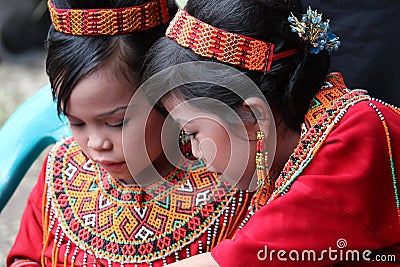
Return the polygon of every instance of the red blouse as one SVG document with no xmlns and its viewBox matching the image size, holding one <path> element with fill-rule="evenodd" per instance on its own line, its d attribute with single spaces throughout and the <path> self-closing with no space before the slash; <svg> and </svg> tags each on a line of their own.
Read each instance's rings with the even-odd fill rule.
<svg viewBox="0 0 400 267">
<path fill-rule="evenodd" d="M 250 266 L 329 266 L 335 264 L 342 266 L 386 266 L 400 261 L 399 185 L 395 177 L 400 177 L 400 110 L 369 98 L 348 95 L 348 90 L 344 89 L 345 106 L 332 107 L 339 112 L 328 112 L 328 117 L 319 112 L 319 124 L 326 128 L 316 139 L 310 138 L 309 142 L 318 148 L 308 151 L 311 154 L 293 166 L 299 173 L 277 181 L 276 186 L 283 190 L 277 189 L 269 202 L 254 213 L 245 226 L 237 232 L 232 240 L 224 240 L 211 251 L 212 255 L 221 267 Z M 323 121 L 329 117 L 333 117 L 331 130 Z M 331 98 L 335 95 L 331 92 L 324 96 Z M 284 170 L 290 173 L 290 167 Z M 302 140 L 306 138 L 304 132 Z M 313 115 L 311 110 L 308 116 Z"/>
<path fill-rule="evenodd" d="M 216 175 L 208 171 L 201 162 L 194 163 L 186 168 L 174 170 L 150 192 L 134 187 L 124 187 L 97 164 L 92 162 L 84 156 L 81 150 L 73 138 L 56 144 L 52 149 L 44 163 L 37 183 L 30 195 L 23 216 L 19 232 L 7 259 L 8 266 L 149 266 L 158 267 L 195 255 L 209 251 L 222 239 L 230 238 L 246 216 L 252 194 L 232 189 L 225 183 L 220 182 Z M 157 194 L 156 198 L 152 197 L 151 193 Z"/>
</svg>

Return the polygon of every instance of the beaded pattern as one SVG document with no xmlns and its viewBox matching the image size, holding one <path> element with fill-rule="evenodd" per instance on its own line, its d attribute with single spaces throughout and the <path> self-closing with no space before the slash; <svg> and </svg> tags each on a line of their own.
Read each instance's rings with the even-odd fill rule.
<svg viewBox="0 0 400 267">
<path fill-rule="evenodd" d="M 291 50 L 274 55 L 274 44 L 266 42 L 238 34 L 228 32 L 203 22 L 191 16 L 185 10 L 180 9 L 171 22 L 166 32 L 166 36 L 175 41 L 182 46 L 190 49 L 195 53 L 204 57 L 215 59 L 222 62 L 234 65 L 251 70 L 261 71 L 265 72 L 270 70 L 271 65 L 274 60 L 297 53 L 299 49 Z"/>
<path fill-rule="evenodd" d="M 47 198 L 43 227 L 51 231 L 58 224 L 54 237 L 54 258 L 56 258 L 61 240 L 65 235 L 80 249 L 98 258 L 121 263 L 150 263 L 156 260 L 166 262 L 166 256 L 178 257 L 177 252 L 185 247 L 186 254 L 192 256 L 192 252 L 186 247 L 204 233 L 211 231 L 205 247 L 201 244 L 198 250 L 209 251 L 220 239 L 229 238 L 245 216 L 252 195 L 246 193 L 246 199 L 235 205 L 239 194 L 227 184 L 219 182 L 216 174 L 208 172 L 200 161 L 190 165 L 184 163 L 164 177 L 163 181 L 155 184 L 146 192 L 138 187 L 124 187 L 97 164 L 86 158 L 77 143 L 71 138 L 54 146 L 50 153 L 46 170 Z M 75 261 L 77 251 L 72 252 L 69 245 L 66 252 L 74 253 L 71 261 Z M 226 216 L 230 212 L 235 216 Z M 244 194 L 241 192 L 240 200 Z M 49 242 L 45 239 L 45 245 Z"/>
<path fill-rule="evenodd" d="M 275 187 L 273 192 L 267 203 L 283 195 L 289 191 L 290 187 L 295 180 L 310 163 L 329 134 L 335 126 L 347 112 L 348 108 L 361 101 L 370 100 L 376 101 L 366 94 L 365 90 L 349 90 L 345 85 L 342 77 L 340 73 L 333 73 L 328 76 L 326 83 L 312 101 L 304 123 L 302 126 L 302 134 L 297 146 L 284 167 L 275 183 Z M 400 223 L 400 200 L 394 166 L 394 162 L 391 147 L 389 131 L 383 116 L 380 111 L 374 108 L 380 117 L 386 133 L 390 159 L 395 197 Z M 263 206 L 265 197 L 262 195 L 263 189 L 259 188 L 251 206 L 250 217 L 258 209 Z M 399 109 L 395 107 L 378 101 L 387 106 L 399 115 Z M 246 224 L 246 219 L 241 226 L 242 227 Z M 371 102 L 370 107 L 376 107 Z"/>
<path fill-rule="evenodd" d="M 389 156 L 392 175 L 393 185 L 395 196 L 396 205 L 398 214 L 398 219 L 400 224 L 400 202 L 398 186 L 397 181 L 393 156 L 391 143 L 389 130 L 387 124 L 383 115 L 377 107 L 373 103 L 369 103 L 369 106 L 373 108 L 375 110 L 379 117 L 381 121 L 384 128 L 387 141 Z M 397 110 L 396 109 L 392 107 L 391 109 L 395 111 Z M 398 109 L 397 109 L 398 112 L 400 110 Z"/>
<path fill-rule="evenodd" d="M 332 102 L 338 99 L 343 96 L 346 92 L 350 92 L 350 91 L 345 84 L 342 76 L 337 74 L 333 73 L 328 79 L 325 83 L 321 89 L 322 89 L 321 93 L 317 94 L 311 101 L 310 107 L 306 117 L 305 124 L 306 129 L 310 128 L 318 122 L 325 113 L 327 109 L 328 109 L 332 106 Z"/>
<path fill-rule="evenodd" d="M 257 140 L 256 161 L 257 181 L 258 182 L 259 182 L 263 181 L 266 176 L 266 173 L 268 173 L 268 165 L 267 167 L 268 159 L 268 155 L 266 149 L 265 139 L 265 135 L 263 131 L 258 131 L 257 134 Z"/>
<path fill-rule="evenodd" d="M 257 183 L 257 188 L 260 189 L 254 197 L 257 198 L 260 205 L 264 205 L 267 201 L 273 191 L 274 187 L 274 183 L 268 167 L 268 153 L 265 139 L 265 135 L 263 131 L 257 131 L 257 140 L 256 161 Z"/>
<path fill-rule="evenodd" d="M 53 24 L 56 30 L 63 33 L 73 35 L 110 35 L 123 34 L 148 30 L 156 27 L 163 23 L 167 23 L 169 19 L 167 0 L 154 0 L 142 5 L 124 8 L 106 9 L 59 9 L 55 7 L 51 0 L 48 0 L 48 8 L 50 12 L 50 16 Z"/>
<path fill-rule="evenodd" d="M 372 99 L 362 91 L 353 90 L 349 91 L 342 82 L 344 78 L 338 73 L 334 73 L 329 76 L 325 85 L 315 98 L 309 111 L 306 115 L 306 124 L 307 131 L 299 141 L 298 145 L 288 160 L 275 183 L 275 189 L 268 202 L 279 197 L 284 194 L 289 190 L 291 185 L 304 169 L 312 160 L 326 139 L 329 134 L 351 106 L 358 102 Z"/>
</svg>

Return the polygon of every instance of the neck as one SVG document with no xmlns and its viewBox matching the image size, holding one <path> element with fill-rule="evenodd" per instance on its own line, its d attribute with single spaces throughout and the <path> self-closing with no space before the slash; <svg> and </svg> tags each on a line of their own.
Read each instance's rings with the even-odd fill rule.
<svg viewBox="0 0 400 267">
<path fill-rule="evenodd" d="M 172 170 L 173 170 L 174 166 L 167 158 L 164 153 L 161 153 L 152 163 L 151 165 L 150 165 L 134 177 L 133 180 L 142 187 L 145 188 L 159 181 L 169 174 Z"/>
<path fill-rule="evenodd" d="M 174 167 L 167 158 L 163 152 L 151 164 L 138 174 L 133 177 L 129 178 L 117 178 L 123 184 L 127 186 L 139 186 L 143 188 L 157 182 L 164 177 L 170 173 Z"/>
<path fill-rule="evenodd" d="M 300 132 L 292 130 L 286 126 L 284 122 L 280 122 L 277 127 L 277 140 L 275 156 L 273 161 L 271 170 L 281 171 L 283 167 L 289 159 L 290 155 L 292 154 L 294 150 L 297 146 L 300 138 Z"/>
</svg>

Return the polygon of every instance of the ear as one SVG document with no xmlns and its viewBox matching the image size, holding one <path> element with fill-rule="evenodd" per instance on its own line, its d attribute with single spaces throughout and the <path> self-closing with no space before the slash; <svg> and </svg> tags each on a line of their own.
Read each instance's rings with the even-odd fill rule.
<svg viewBox="0 0 400 267">
<path fill-rule="evenodd" d="M 252 132 L 256 133 L 259 130 L 263 131 L 267 136 L 270 130 L 271 123 L 273 123 L 273 116 L 271 110 L 269 106 L 265 101 L 260 98 L 256 97 L 251 97 L 244 100 L 243 104 L 243 108 L 251 110 L 251 111 L 255 117 L 255 121 L 253 125 L 254 126 L 249 125 L 245 125 L 249 133 Z"/>
</svg>

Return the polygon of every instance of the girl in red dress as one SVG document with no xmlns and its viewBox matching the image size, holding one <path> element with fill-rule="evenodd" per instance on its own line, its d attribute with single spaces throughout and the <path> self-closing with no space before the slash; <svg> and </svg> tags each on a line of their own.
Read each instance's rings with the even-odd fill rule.
<svg viewBox="0 0 400 267">
<path fill-rule="evenodd" d="M 152 43 L 165 32 L 166 24 L 173 16 L 177 8 L 174 1 L 160 0 L 143 1 L 73 0 L 50 0 L 48 3 L 53 25 L 50 29 L 48 39 L 47 71 L 59 111 L 64 113 L 68 119 L 73 136 L 61 141 L 52 147 L 44 163 L 36 186 L 30 194 L 15 243 L 7 258 L 7 266 L 160 266 L 210 250 L 220 240 L 231 237 L 246 215 L 251 194 L 231 188 L 206 169 L 201 161 L 188 162 L 185 158 L 176 167 L 167 159 L 161 143 L 161 127 L 165 120 L 164 114 L 150 107 L 145 98 L 130 106 L 130 100 L 138 86 L 139 70 L 144 54 Z M 139 177 L 150 185 L 145 191 L 138 182 Z M 122 137 L 122 126 L 129 127 L 128 136 Z M 182 144 L 183 153 L 190 152 L 186 145 Z"/>
<path fill-rule="evenodd" d="M 328 73 L 330 52 L 338 48 L 339 40 L 330 30 L 329 22 L 323 21 L 320 14 L 310 9 L 304 14 L 301 1 L 231 0 L 189 0 L 184 10 L 180 10 L 172 21 L 165 37 L 158 40 L 148 53 L 143 88 L 150 99 L 170 113 L 189 135 L 194 155 L 203 158 L 212 169 L 231 181 L 233 177 L 242 177 L 235 183 L 239 186 L 251 186 L 253 176 L 257 177 L 258 188 L 251 206 L 251 215 L 232 239 L 223 240 L 212 251 L 171 265 L 176 266 L 332 266 L 385 266 L 398 263 L 400 259 L 400 199 L 398 181 L 400 174 L 400 109 L 372 98 L 363 90 L 351 90 L 347 88 L 340 73 Z M 153 80 L 162 80 L 162 96 L 150 85 Z M 245 161 L 244 169 L 234 169 L 241 159 Z M 270 122 L 275 122 L 276 132 L 270 128 Z M 260 90 L 254 90 L 256 84 Z"/>
</svg>

